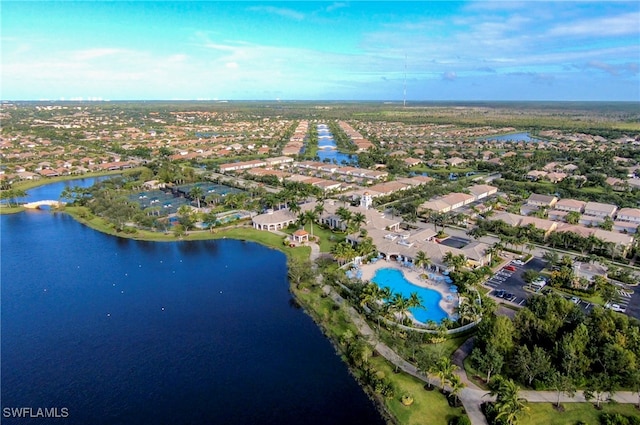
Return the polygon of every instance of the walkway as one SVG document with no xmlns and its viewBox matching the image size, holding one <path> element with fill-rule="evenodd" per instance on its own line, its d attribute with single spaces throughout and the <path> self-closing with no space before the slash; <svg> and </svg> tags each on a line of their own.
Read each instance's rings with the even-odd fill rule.
<svg viewBox="0 0 640 425">
<path fill-rule="evenodd" d="M 488 396 L 488 391 L 482 389 L 469 380 L 464 370 L 462 363 L 473 347 L 473 337 L 464 342 L 453 355 L 453 361 L 459 368 L 456 372 L 462 379 L 466 386 L 460 393 L 459 397 L 470 420 L 473 425 L 488 425 L 485 417 L 481 410 L 481 403 L 495 400 Z M 399 369 L 427 383 L 433 382 L 437 385 L 435 377 L 430 378 L 418 371 L 417 367 L 403 359 L 392 349 L 376 338 L 376 334 L 362 317 L 353 307 L 349 306 L 347 312 L 360 333 L 373 347 L 378 353 Z M 520 391 L 520 396 L 531 402 L 541 402 L 556 403 L 559 395 L 554 391 Z M 617 402 L 631 404 L 638 403 L 639 394 L 631 392 L 616 392 L 612 398 Z M 560 403 L 586 402 L 582 391 L 578 391 L 574 397 L 569 397 L 564 394 L 560 394 Z M 330 295 L 337 305 L 348 304 L 340 295 L 331 290 Z"/>
<path fill-rule="evenodd" d="M 373 347 L 378 353 L 399 369 L 426 383 L 438 383 L 434 376 L 430 378 L 418 371 L 417 367 L 401 357 L 390 347 L 378 340 L 374 331 L 358 312 L 328 285 L 329 295 L 336 304 L 348 306 L 346 310 L 351 320 L 357 328 L 359 332 Z M 488 401 L 493 401 L 486 390 L 480 388 L 468 378 L 464 370 L 463 361 L 470 353 L 473 347 L 474 338 L 472 337 L 463 343 L 453 354 L 453 362 L 458 368 L 456 372 L 467 386 L 460 391 L 459 398 L 462 403 L 466 413 L 471 421 L 472 425 L 488 425 L 485 417 L 481 410 L 481 404 Z M 520 396 L 531 402 L 557 403 L 558 399 L 558 393 L 554 391 L 520 391 Z M 631 392 L 617 392 L 612 398 L 615 402 L 633 404 L 639 402 L 639 394 Z M 586 402 L 582 391 L 577 391 L 574 397 L 569 397 L 564 394 L 560 394 L 560 403 Z M 311 242 L 307 243 L 311 248 L 310 260 L 315 264 L 315 260 L 320 256 L 320 248 L 316 243 Z M 284 232 L 277 231 L 272 232 L 283 236 L 287 236 Z M 322 278 L 318 276 L 319 284 Z"/>
<path fill-rule="evenodd" d="M 42 206 L 48 206 L 57 208 L 65 205 L 65 203 L 60 201 L 54 200 L 40 200 L 42 201 L 37 201 L 23 204 L 22 206 L 25 208 L 30 209 L 37 209 L 41 207 Z"/>
</svg>

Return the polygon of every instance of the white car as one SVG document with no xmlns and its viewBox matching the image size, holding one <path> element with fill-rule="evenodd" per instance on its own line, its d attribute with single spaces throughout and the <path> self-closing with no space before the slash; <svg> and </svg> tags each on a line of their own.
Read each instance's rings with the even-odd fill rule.
<svg viewBox="0 0 640 425">
<path fill-rule="evenodd" d="M 626 312 L 626 309 L 622 307 L 618 304 L 614 304 L 608 303 L 604 305 L 606 306 L 605 307 L 617 312 L 621 312 L 622 313 Z"/>
<path fill-rule="evenodd" d="M 525 264 L 522 260 L 516 259 L 518 260 L 513 260 L 512 263 L 518 265 L 523 265 Z"/>
<path fill-rule="evenodd" d="M 579 298 L 574 296 L 575 297 L 572 297 L 570 301 L 575 304 L 579 304 L 580 303 L 580 299 Z"/>
</svg>

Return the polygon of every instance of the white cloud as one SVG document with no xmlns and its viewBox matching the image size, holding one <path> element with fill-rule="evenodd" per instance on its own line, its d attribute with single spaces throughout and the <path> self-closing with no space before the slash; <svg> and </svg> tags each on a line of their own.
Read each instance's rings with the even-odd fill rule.
<svg viewBox="0 0 640 425">
<path fill-rule="evenodd" d="M 287 8 L 283 8 L 271 6 L 256 6 L 250 7 L 247 10 L 254 12 L 261 13 L 266 13 L 275 15 L 295 20 L 302 20 L 306 17 L 303 13 Z"/>
<path fill-rule="evenodd" d="M 325 10 L 328 12 L 332 12 L 338 9 L 347 7 L 348 6 L 347 3 L 341 2 L 334 2 L 334 3 L 328 6 L 327 6 Z"/>
<path fill-rule="evenodd" d="M 447 71 L 442 74 L 442 79 L 448 81 L 454 81 L 457 79 L 457 75 L 456 72 L 452 71 Z"/>
<path fill-rule="evenodd" d="M 625 14 L 614 16 L 605 16 L 593 19 L 587 19 L 559 24 L 548 31 L 547 35 L 554 37 L 562 36 L 595 37 L 634 35 L 638 36 L 640 32 L 640 12 L 631 12 Z"/>
</svg>

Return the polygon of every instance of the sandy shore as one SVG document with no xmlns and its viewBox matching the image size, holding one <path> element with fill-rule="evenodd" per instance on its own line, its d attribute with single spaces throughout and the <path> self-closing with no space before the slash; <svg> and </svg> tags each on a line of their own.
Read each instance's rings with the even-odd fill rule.
<svg viewBox="0 0 640 425">
<path fill-rule="evenodd" d="M 452 294 L 449 291 L 449 284 L 442 282 L 436 282 L 430 279 L 423 279 L 418 276 L 423 273 L 401 266 L 397 261 L 391 261 L 379 260 L 378 262 L 361 265 L 360 268 L 362 271 L 362 280 L 371 280 L 374 276 L 377 270 L 385 268 L 392 268 L 401 271 L 406 279 L 413 284 L 420 287 L 437 291 L 441 294 L 442 298 L 439 303 L 440 307 L 451 317 L 453 316 L 455 307 L 457 304 L 458 298 L 457 294 Z M 454 295 L 454 301 L 447 301 L 447 295 Z"/>
</svg>

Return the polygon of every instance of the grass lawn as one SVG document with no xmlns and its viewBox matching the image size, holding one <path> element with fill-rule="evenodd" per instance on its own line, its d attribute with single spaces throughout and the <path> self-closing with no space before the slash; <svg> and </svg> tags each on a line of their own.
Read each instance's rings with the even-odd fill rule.
<svg viewBox="0 0 640 425">
<path fill-rule="evenodd" d="M 81 207 L 65 207 L 64 212 L 68 213 L 78 221 L 98 231 L 115 236 L 137 240 L 141 240 L 161 242 L 172 242 L 180 240 L 200 240 L 221 239 L 226 238 L 253 241 L 281 251 L 290 256 L 302 258 L 309 258 L 311 251 L 310 247 L 306 247 L 290 248 L 282 243 L 283 237 L 269 232 L 256 230 L 250 227 L 236 227 L 215 229 L 215 234 L 207 230 L 190 233 L 179 239 L 171 233 L 154 232 L 137 229 L 135 233 L 116 232 L 111 225 L 98 217 L 92 216 L 85 218 L 82 217 L 82 212 L 87 210 Z"/>
<path fill-rule="evenodd" d="M 86 178 L 91 178 L 110 175 L 121 175 L 125 172 L 130 172 L 137 169 L 133 168 L 135 169 L 98 172 L 94 172 L 80 175 L 73 175 L 43 178 L 36 180 L 27 180 L 16 183 L 13 187 L 16 189 L 26 190 L 45 185 L 62 181 L 74 180 Z"/>
<path fill-rule="evenodd" d="M 326 253 L 330 252 L 332 247 L 345 239 L 345 235 L 332 232 L 331 230 L 323 228 L 317 224 L 313 224 L 313 235 L 320 238 L 319 246 L 321 252 Z M 282 231 L 288 234 L 294 233 L 296 229 L 290 229 L 286 228 L 282 230 Z M 304 227 L 307 232 L 311 233 L 311 226 L 308 222 Z"/>
<path fill-rule="evenodd" d="M 10 207 L 4 204 L 0 204 L 0 214 L 12 214 L 20 212 L 25 210 L 25 208 L 21 206 L 12 206 Z"/>
<path fill-rule="evenodd" d="M 566 409 L 562 412 L 557 411 L 552 403 L 529 403 L 530 411 L 525 415 L 521 416 L 518 425 L 572 425 L 580 421 L 582 421 L 589 425 L 600 425 L 599 418 L 600 414 L 605 412 L 614 413 L 620 413 L 626 416 L 633 416 L 640 417 L 640 412 L 635 405 L 627 404 L 612 404 L 606 403 L 602 405 L 602 410 L 597 410 L 592 403 L 565 403 L 561 405 Z"/>
<path fill-rule="evenodd" d="M 395 396 L 391 399 L 386 399 L 385 404 L 387 408 L 400 424 L 407 425 L 419 424 L 440 425 L 447 425 L 451 419 L 462 415 L 462 408 L 450 408 L 445 396 L 438 390 L 428 391 L 424 389 L 425 382 L 404 373 L 394 373 L 392 366 L 382 357 L 378 356 L 370 359 L 371 364 L 378 370 L 384 373 L 384 376 L 391 380 L 395 389 Z M 400 400 L 403 394 L 410 394 L 414 399 L 414 403 L 410 406 L 403 405 Z"/>
</svg>

